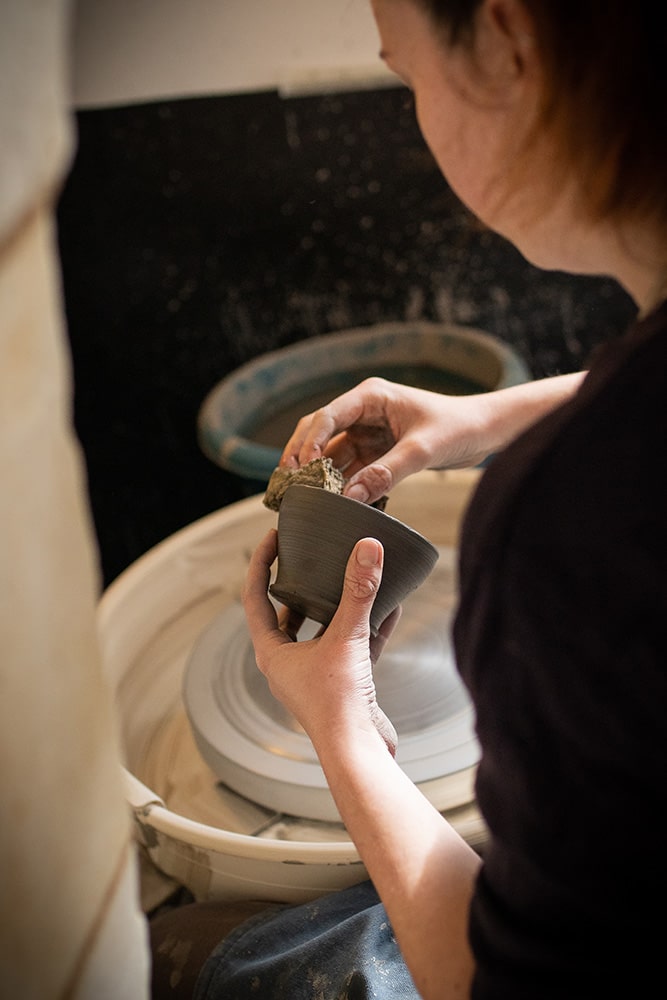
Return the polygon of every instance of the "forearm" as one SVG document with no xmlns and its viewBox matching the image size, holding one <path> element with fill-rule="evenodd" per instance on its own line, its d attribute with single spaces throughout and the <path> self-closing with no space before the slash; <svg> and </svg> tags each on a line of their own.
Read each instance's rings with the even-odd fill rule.
<svg viewBox="0 0 667 1000">
<path fill-rule="evenodd" d="M 462 468 L 477 465 L 493 454 L 501 451 L 530 426 L 574 395 L 586 373 L 581 372 L 524 383 L 484 393 L 457 397 L 428 393 L 421 397 L 424 417 L 394 449 L 393 464 L 399 469 L 398 454 L 400 450 L 403 468 L 396 479 L 424 467 L 437 468 Z M 386 456 L 383 463 L 390 464 Z"/>
<path fill-rule="evenodd" d="M 375 731 L 337 737 L 330 732 L 316 748 L 340 813 L 386 908 L 398 943 L 422 997 L 452 1000 L 469 996 L 473 964 L 467 938 L 468 910 L 480 859 L 434 808 L 398 766 Z"/>
<path fill-rule="evenodd" d="M 484 438 L 484 450 L 488 454 L 501 450 L 530 426 L 574 395 L 585 376 L 585 371 L 532 381 L 490 392 L 479 397 L 481 432 Z"/>
</svg>

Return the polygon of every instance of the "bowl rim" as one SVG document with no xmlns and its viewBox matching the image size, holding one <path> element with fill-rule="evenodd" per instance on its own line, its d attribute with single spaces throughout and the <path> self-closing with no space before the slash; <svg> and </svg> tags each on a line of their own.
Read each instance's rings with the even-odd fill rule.
<svg viewBox="0 0 667 1000">
<path fill-rule="evenodd" d="M 532 376 L 526 364 L 513 347 L 492 334 L 475 327 L 452 323 L 421 320 L 416 322 L 398 321 L 360 326 L 304 338 L 251 359 L 230 372 L 212 387 L 201 402 L 197 417 L 197 438 L 203 453 L 215 464 L 241 477 L 259 482 L 267 482 L 280 457 L 280 449 L 256 442 L 244 435 L 232 421 L 238 417 L 240 402 L 254 381 L 265 379 L 269 388 L 276 382 L 272 377 L 275 369 L 286 371 L 293 386 L 306 384 L 312 376 L 308 363 L 301 366 L 297 362 L 322 357 L 334 366 L 338 355 L 345 357 L 351 367 L 368 356 L 371 345 L 378 343 L 391 353 L 409 338 L 413 348 L 409 360 L 413 363 L 437 362 L 440 352 L 455 352 L 464 364 L 475 352 L 486 351 L 499 365 L 499 379 L 484 391 L 503 388 L 531 380 Z M 473 377 L 469 371 L 451 367 L 452 374 Z M 231 417 L 225 419 L 224 408 L 226 398 L 229 402 Z"/>
</svg>

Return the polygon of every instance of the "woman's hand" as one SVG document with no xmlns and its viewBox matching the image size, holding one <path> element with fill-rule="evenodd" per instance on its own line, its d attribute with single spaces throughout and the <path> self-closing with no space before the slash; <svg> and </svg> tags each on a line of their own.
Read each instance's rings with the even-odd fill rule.
<svg viewBox="0 0 667 1000">
<path fill-rule="evenodd" d="M 252 555 L 244 591 L 244 604 L 257 661 L 275 696 L 291 711 L 311 738 L 344 825 L 387 909 L 392 928 L 421 996 L 456 998 L 467 996 L 474 965 L 467 938 L 469 904 L 479 866 L 479 858 L 422 794 L 394 759 L 396 732 L 377 705 L 371 669 L 397 619 L 387 620 L 377 638 L 370 640 L 369 615 L 381 578 L 382 548 L 375 539 L 359 541 L 349 558 L 340 606 L 328 627 L 312 640 L 295 641 L 296 618 L 287 614 L 278 616 L 267 595 L 270 567 L 276 556 L 276 531 L 271 531 Z"/>
<path fill-rule="evenodd" d="M 356 732 L 378 732 L 393 755 L 396 748 L 396 731 L 377 704 L 372 669 L 396 623 L 400 612 L 390 615 L 375 638 L 370 635 L 369 616 L 381 580 L 383 553 L 381 544 L 374 539 L 362 539 L 355 547 L 348 562 L 340 605 L 329 626 L 313 639 L 296 642 L 297 621 L 287 610 L 279 618 L 267 594 L 271 566 L 277 555 L 277 535 L 273 529 L 257 547 L 250 562 L 242 598 L 259 668 L 267 678 L 272 693 L 296 718 L 310 737 L 316 749 L 323 740 L 353 739 Z"/>
<path fill-rule="evenodd" d="M 576 373 L 526 383 L 490 392 L 466 396 L 451 396 L 393 383 L 381 378 L 371 377 L 299 421 L 281 456 L 280 465 L 294 469 L 317 457 L 326 456 L 347 476 L 344 494 L 371 504 L 409 475 L 426 468 L 460 468 L 474 466 L 503 447 L 540 417 L 568 399 L 578 387 L 585 373 Z"/>
<path fill-rule="evenodd" d="M 474 464 L 486 456 L 480 453 L 476 443 L 476 397 L 452 397 L 390 382 L 382 378 L 372 377 L 300 420 L 281 457 L 281 465 L 294 468 L 325 454 L 348 476 L 344 494 L 371 503 L 390 491 L 400 481 L 412 473 L 428 467 L 461 467 Z"/>
</svg>

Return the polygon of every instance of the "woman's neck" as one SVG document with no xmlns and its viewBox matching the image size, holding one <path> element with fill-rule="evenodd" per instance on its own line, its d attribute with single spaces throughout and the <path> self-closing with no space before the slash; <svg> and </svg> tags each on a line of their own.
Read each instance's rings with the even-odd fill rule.
<svg viewBox="0 0 667 1000">
<path fill-rule="evenodd" d="M 667 296 L 667 241 L 659 234 L 652 232 L 645 226 L 636 225 L 627 227 L 618 235 L 611 273 L 629 293 L 637 304 L 641 316 L 649 315 Z"/>
</svg>

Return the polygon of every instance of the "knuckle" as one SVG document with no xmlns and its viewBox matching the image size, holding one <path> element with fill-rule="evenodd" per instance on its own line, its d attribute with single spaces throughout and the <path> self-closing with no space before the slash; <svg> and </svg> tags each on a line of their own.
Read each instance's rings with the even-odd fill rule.
<svg viewBox="0 0 667 1000">
<path fill-rule="evenodd" d="M 386 464 L 376 463 L 368 466 L 364 474 L 367 486 L 372 494 L 379 496 L 384 493 L 388 493 L 392 488 L 394 484 L 394 476 L 392 471 Z"/>
<path fill-rule="evenodd" d="M 334 415 L 333 400 L 318 408 L 311 414 L 310 419 L 311 425 L 319 429 L 330 428 L 334 423 Z"/>
<path fill-rule="evenodd" d="M 366 603 L 369 599 L 373 599 L 377 593 L 379 586 L 379 582 L 375 577 L 359 576 L 355 574 L 350 574 L 347 579 L 347 586 L 350 596 L 357 600 Z"/>
<path fill-rule="evenodd" d="M 416 466 L 420 467 L 430 459 L 430 450 L 426 442 L 419 437 L 412 437 L 404 440 L 405 451 L 409 459 L 411 466 Z"/>
<path fill-rule="evenodd" d="M 373 375 L 366 378 L 360 383 L 360 388 L 362 388 L 369 393 L 376 395 L 385 395 L 389 384 L 387 380 L 380 376 Z"/>
</svg>

